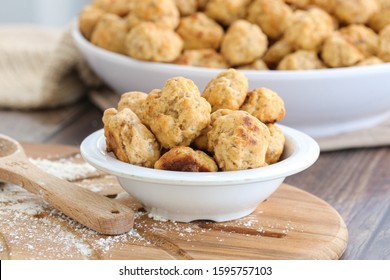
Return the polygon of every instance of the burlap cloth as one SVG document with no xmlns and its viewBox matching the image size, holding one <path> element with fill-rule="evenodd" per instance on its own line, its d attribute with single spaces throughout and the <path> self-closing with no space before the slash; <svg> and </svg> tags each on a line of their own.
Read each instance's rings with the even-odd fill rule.
<svg viewBox="0 0 390 280">
<path fill-rule="evenodd" d="M 26 25 L 2 25 L 0 29 L 0 107 L 16 109 L 34 109 L 55 107 L 72 103 L 86 93 L 87 87 L 97 86 L 101 83 L 90 70 L 78 51 L 77 51 L 72 38 L 70 28 L 60 29 L 55 29 Z"/>
<path fill-rule="evenodd" d="M 102 84 L 89 68 L 74 44 L 71 34 L 71 28 L 61 29 L 52 29 L 30 26 L 7 26 L 0 26 L 0 108 L 19 109 L 33 109 L 50 108 L 73 103 L 88 92 L 91 100 L 103 110 L 117 104 L 119 96 L 107 90 L 101 90 Z M 329 137 L 316 139 L 320 146 L 322 151 L 328 151 L 352 148 L 386 146 L 390 145 L 390 119 L 375 127 Z"/>
</svg>

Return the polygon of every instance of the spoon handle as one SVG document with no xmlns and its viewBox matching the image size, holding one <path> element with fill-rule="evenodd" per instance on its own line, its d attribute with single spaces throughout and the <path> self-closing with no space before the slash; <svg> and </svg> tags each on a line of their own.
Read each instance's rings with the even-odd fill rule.
<svg viewBox="0 0 390 280">
<path fill-rule="evenodd" d="M 2 180 L 22 186 L 29 191 L 39 196 L 51 205 L 73 219 L 86 226 L 100 233 L 111 235 L 121 234 L 127 232 L 133 227 L 134 217 L 134 212 L 128 207 L 118 202 L 78 186 L 65 180 L 60 179 L 43 171 L 23 157 L 14 157 L 10 160 L 0 162 L 0 172 Z"/>
</svg>

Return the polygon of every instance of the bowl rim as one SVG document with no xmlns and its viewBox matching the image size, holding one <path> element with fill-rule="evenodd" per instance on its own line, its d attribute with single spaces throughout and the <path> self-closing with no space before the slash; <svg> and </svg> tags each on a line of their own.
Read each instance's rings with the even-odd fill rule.
<svg viewBox="0 0 390 280">
<path fill-rule="evenodd" d="M 72 30 L 72 36 L 75 43 L 83 48 L 87 48 L 94 54 L 100 56 L 105 56 L 115 63 L 136 67 L 136 69 L 142 69 L 146 68 L 155 72 L 164 71 L 174 71 L 179 73 L 183 76 L 196 74 L 200 76 L 213 74 L 216 75 L 222 71 L 223 69 L 194 66 L 182 65 L 171 63 L 156 62 L 139 60 L 126 55 L 113 52 L 94 45 L 87 40 L 81 33 L 78 26 L 78 21 L 75 19 Z M 385 62 L 381 64 L 362 66 L 358 66 L 331 68 L 308 70 L 239 70 L 249 79 L 263 78 L 270 81 L 273 80 L 320 79 L 346 77 L 371 74 L 372 75 L 386 71 L 390 71 L 390 62 Z"/>
<path fill-rule="evenodd" d="M 86 161 L 97 169 L 122 178 L 126 178 L 138 181 L 175 185 L 199 185 L 210 186 L 242 184 L 272 180 L 286 177 L 300 172 L 309 167 L 318 159 L 320 152 L 319 146 L 315 140 L 306 134 L 295 129 L 277 124 L 282 130 L 286 138 L 286 142 L 290 142 L 293 148 L 291 155 L 281 161 L 268 166 L 252 169 L 236 171 L 212 172 L 187 172 L 160 170 L 144 167 L 134 165 L 120 161 L 111 153 L 107 153 L 105 149 L 106 145 L 104 133 L 104 128 L 92 133 L 83 140 L 80 146 L 80 151 L 82 156 Z"/>
</svg>

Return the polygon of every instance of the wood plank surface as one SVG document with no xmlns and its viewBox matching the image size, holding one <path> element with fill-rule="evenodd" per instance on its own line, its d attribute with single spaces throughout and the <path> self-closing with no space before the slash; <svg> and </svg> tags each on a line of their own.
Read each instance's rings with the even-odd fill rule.
<svg viewBox="0 0 390 280">
<path fill-rule="evenodd" d="M 28 111 L 4 110 L 0 112 L 0 133 L 5 134 L 21 142 L 58 143 L 73 145 L 78 146 L 87 135 L 102 127 L 101 119 L 102 111 L 91 105 L 88 99 L 82 99 L 72 106 L 63 107 L 52 109 Z"/>
<path fill-rule="evenodd" d="M 204 221 L 189 223 L 182 223 L 155 220 L 149 217 L 140 204 L 122 190 L 114 177 L 99 173 L 92 173 L 76 180 L 81 187 L 92 189 L 132 207 L 137 213 L 133 230 L 123 235 L 109 236 L 98 234 L 80 225 L 49 206 L 34 195 L 14 186 L 3 185 L 0 200 L 1 229 L 0 242 L 0 259 L 338 259 L 346 249 L 348 234 L 344 222 L 338 213 L 326 202 L 306 192 L 294 187 L 284 184 L 266 201 L 260 204 L 254 213 L 244 218 L 229 222 L 219 223 Z M 74 154 L 75 148 L 64 149 L 64 146 L 42 145 L 31 145 L 25 145 L 28 154 L 40 158 L 62 158 L 80 165 L 80 157 Z"/>
<path fill-rule="evenodd" d="M 390 162 L 390 148 L 372 148 L 370 149 L 357 149 L 323 153 L 312 167 L 299 174 L 287 178 L 285 182 L 299 187 L 325 200 L 339 211 L 346 222 L 349 230 L 349 245 L 343 257 L 345 259 L 390 259 L 390 174 L 389 170 Z"/>
</svg>

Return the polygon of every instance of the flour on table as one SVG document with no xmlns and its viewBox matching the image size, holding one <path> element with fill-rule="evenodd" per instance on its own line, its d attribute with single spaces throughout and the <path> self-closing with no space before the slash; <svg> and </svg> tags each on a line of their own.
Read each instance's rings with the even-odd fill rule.
<svg viewBox="0 0 390 280">
<path fill-rule="evenodd" d="M 135 221 L 134 228 L 128 232 L 117 236 L 105 236 L 85 227 L 47 204 L 44 200 L 20 187 L 12 184 L 0 184 L 0 234 L 0 254 L 18 259 L 21 255 L 36 259 L 89 259 L 110 258 L 112 250 L 116 252 L 123 250 L 134 250 L 134 246 L 146 246 L 159 245 L 159 236 L 164 236 L 168 233 L 188 242 L 202 241 L 210 231 L 220 231 L 222 235 L 216 237 L 218 242 L 225 242 L 227 235 L 236 234 L 234 227 L 247 227 L 260 233 L 266 230 L 256 219 L 241 219 L 224 224 L 219 224 L 215 229 L 212 225 L 204 227 L 195 223 L 181 223 L 170 221 L 158 216 L 149 214 L 141 209 L 135 212 Z M 52 161 L 44 159 L 31 159 L 32 162 L 45 171 L 60 178 L 70 180 L 78 179 L 78 184 L 88 186 L 92 191 L 99 192 L 102 188 L 92 180 L 89 174 L 96 172 L 95 168 L 85 163 L 75 163 L 69 160 Z M 126 199 L 129 194 L 121 192 L 113 199 Z M 287 224 L 285 230 L 293 229 L 293 224 Z M 269 225 L 268 229 L 273 228 L 273 225 Z"/>
<path fill-rule="evenodd" d="M 69 160 L 63 159 L 57 161 L 53 161 L 45 159 L 31 159 L 30 157 L 30 161 L 38 167 L 46 172 L 59 178 L 69 180 L 73 180 L 78 178 L 82 178 L 86 175 L 90 173 L 96 172 L 96 169 L 88 163 L 81 163 L 79 164 L 70 162 Z"/>
</svg>

